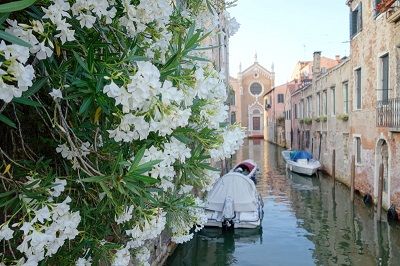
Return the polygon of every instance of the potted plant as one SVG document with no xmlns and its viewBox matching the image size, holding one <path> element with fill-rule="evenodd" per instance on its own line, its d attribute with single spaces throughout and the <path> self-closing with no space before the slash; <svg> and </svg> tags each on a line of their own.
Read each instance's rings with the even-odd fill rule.
<svg viewBox="0 0 400 266">
<path fill-rule="evenodd" d="M 320 122 L 320 120 L 321 122 L 320 117 L 317 117 L 313 119 L 317 122 Z"/>
<path fill-rule="evenodd" d="M 378 13 L 382 13 L 387 11 L 396 1 L 397 0 L 382 0 L 381 2 L 376 5 L 376 10 Z"/>
<path fill-rule="evenodd" d="M 312 119 L 310 118 L 305 118 L 304 121 L 304 123 L 308 125 L 312 124 Z"/>
<path fill-rule="evenodd" d="M 300 119 L 299 122 L 301 124 L 305 123 L 304 122 L 304 119 Z"/>
<path fill-rule="evenodd" d="M 321 116 L 321 119 L 319 119 L 323 122 L 326 122 L 327 120 L 327 116 Z"/>
<path fill-rule="evenodd" d="M 343 121 L 348 121 L 349 117 L 349 115 L 345 113 L 343 114 L 338 115 L 338 119 L 342 120 Z"/>
</svg>

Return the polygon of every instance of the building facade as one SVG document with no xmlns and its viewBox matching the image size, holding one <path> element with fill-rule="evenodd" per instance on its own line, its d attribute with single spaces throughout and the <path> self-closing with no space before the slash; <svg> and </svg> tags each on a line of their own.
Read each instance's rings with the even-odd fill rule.
<svg viewBox="0 0 400 266">
<path fill-rule="evenodd" d="M 355 157 L 355 188 L 363 194 L 370 194 L 376 201 L 378 194 L 379 169 L 382 164 L 384 170 L 383 199 L 383 207 L 387 209 L 392 205 L 400 211 L 400 144 L 400 1 L 390 0 L 348 0 L 347 4 L 350 10 L 350 57 L 342 59 L 339 64 L 323 73 L 322 69 L 318 66 L 321 57 L 320 53 L 314 54 L 313 80 L 312 84 L 291 94 L 292 114 L 297 111 L 292 108 L 300 108 L 298 112 L 299 117 L 291 119 L 292 126 L 290 130 L 295 131 L 294 125 L 298 125 L 298 141 L 294 133 L 293 144 L 294 148 L 302 148 L 310 150 L 328 172 L 332 172 L 332 155 L 334 149 L 336 154 L 336 177 L 346 184 L 350 184 L 350 173 L 351 157 Z"/>
<path fill-rule="evenodd" d="M 248 137 L 263 137 L 265 123 L 264 112 L 265 107 L 263 97 L 266 92 L 271 90 L 274 85 L 275 75 L 273 67 L 271 71 L 268 70 L 257 62 L 257 57 L 255 57 L 255 62 L 249 67 L 243 71 L 240 70 L 236 78 L 230 78 L 231 94 L 231 102 L 230 113 L 231 123 L 239 123 L 241 126 L 246 128 L 246 133 Z"/>
</svg>

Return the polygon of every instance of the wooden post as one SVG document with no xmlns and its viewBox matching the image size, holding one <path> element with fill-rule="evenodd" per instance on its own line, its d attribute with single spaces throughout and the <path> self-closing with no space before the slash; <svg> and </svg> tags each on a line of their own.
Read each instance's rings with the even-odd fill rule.
<svg viewBox="0 0 400 266">
<path fill-rule="evenodd" d="M 377 212 L 377 217 L 379 221 L 381 221 L 382 203 L 383 185 L 383 181 L 384 167 L 383 163 L 380 164 L 379 173 L 378 190 L 378 195 Z"/>
<path fill-rule="evenodd" d="M 335 149 L 333 149 L 332 160 L 332 174 L 333 182 L 335 183 L 336 174 L 335 173 L 336 168 L 335 166 L 336 158 L 336 154 Z"/>
<path fill-rule="evenodd" d="M 351 166 L 351 196 L 350 194 L 351 198 L 351 202 L 354 202 L 354 194 L 355 184 L 354 186 L 355 182 L 355 155 L 352 155 Z"/>
</svg>

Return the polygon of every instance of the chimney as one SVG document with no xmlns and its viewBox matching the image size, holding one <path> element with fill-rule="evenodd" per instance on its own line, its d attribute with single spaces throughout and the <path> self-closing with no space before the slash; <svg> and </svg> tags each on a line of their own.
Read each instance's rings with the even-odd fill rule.
<svg viewBox="0 0 400 266">
<path fill-rule="evenodd" d="M 336 61 L 340 62 L 340 55 L 336 55 L 335 57 Z"/>
<path fill-rule="evenodd" d="M 316 75 L 320 74 L 321 70 L 321 53 L 320 51 L 316 51 L 315 53 L 314 51 L 313 58 L 313 76 L 318 76 Z"/>
</svg>

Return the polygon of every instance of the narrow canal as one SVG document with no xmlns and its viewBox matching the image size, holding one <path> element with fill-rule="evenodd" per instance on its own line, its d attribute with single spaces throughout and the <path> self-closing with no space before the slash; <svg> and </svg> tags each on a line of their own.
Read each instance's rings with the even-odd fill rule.
<svg viewBox="0 0 400 266">
<path fill-rule="evenodd" d="M 331 178 L 321 175 L 313 178 L 305 177 L 292 173 L 286 173 L 284 162 L 280 154 L 282 149 L 261 140 L 250 140 L 236 155 L 236 161 L 251 158 L 257 162 L 261 170 L 258 178 L 257 188 L 264 198 L 264 217 L 261 230 L 243 229 L 224 233 L 219 229 L 205 229 L 195 236 L 192 241 L 179 246 L 167 262 L 168 265 L 302 265 L 400 265 L 400 225 L 390 225 L 385 221 L 378 223 L 372 207 L 366 207 L 360 197 L 356 197 L 354 205 L 350 203 L 349 189 L 339 183 L 333 184 Z"/>
</svg>

